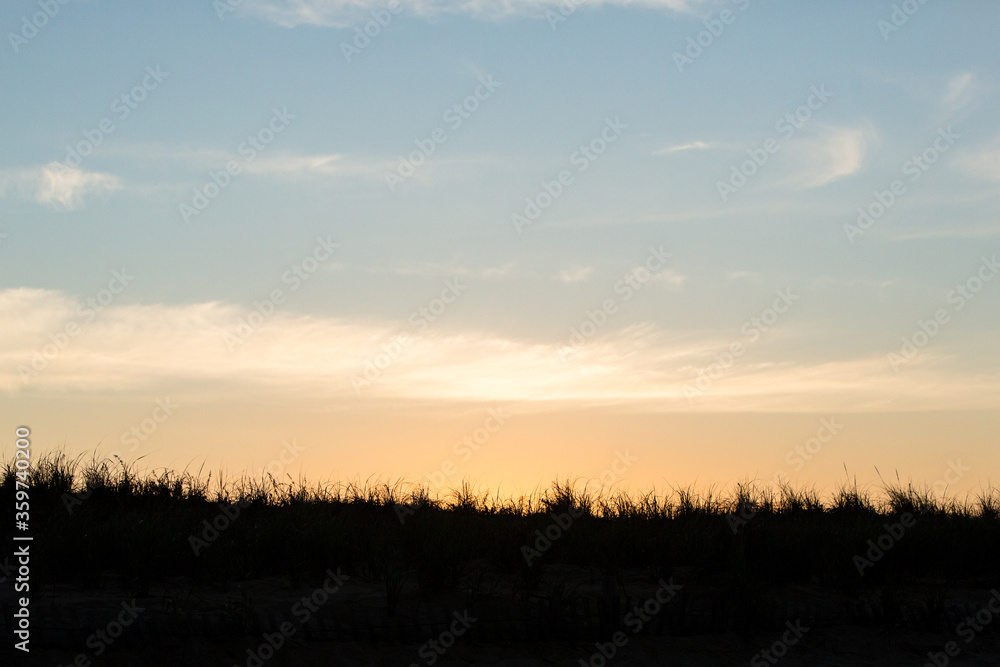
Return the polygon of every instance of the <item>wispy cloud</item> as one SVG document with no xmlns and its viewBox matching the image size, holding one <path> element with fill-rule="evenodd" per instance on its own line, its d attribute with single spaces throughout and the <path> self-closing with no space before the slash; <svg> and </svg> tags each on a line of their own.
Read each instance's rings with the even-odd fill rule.
<svg viewBox="0 0 1000 667">
<path fill-rule="evenodd" d="M 652 155 L 664 155 L 691 150 L 705 150 L 713 148 L 718 144 L 705 142 L 700 140 L 682 144 L 670 146 L 653 151 Z"/>
<path fill-rule="evenodd" d="M 892 374 L 883 355 L 811 364 L 766 359 L 759 354 L 738 365 L 690 404 L 682 392 L 709 355 L 729 346 L 726 335 L 682 335 L 645 324 L 611 332 L 580 345 L 568 361 L 559 355 L 563 340 L 541 345 L 477 331 L 429 330 L 411 338 L 392 363 L 364 391 L 363 397 L 418 401 L 478 402 L 489 401 L 543 407 L 556 404 L 618 404 L 660 411 L 797 411 L 992 407 L 1000 385 L 1000 374 L 979 373 L 974 379 L 950 370 L 927 349 L 902 374 Z M 248 314 L 248 308 L 215 302 L 183 305 L 112 305 L 87 324 L 48 363 L 47 368 L 24 384 L 17 371 L 19 365 L 30 365 L 34 353 L 49 341 L 48 335 L 78 316 L 75 302 L 64 293 L 38 289 L 13 289 L 0 292 L 0 317 L 6 323 L 0 357 L 0 392 L 92 393 L 102 391 L 158 390 L 181 382 L 214 395 L 229 397 L 263 391 L 295 402 L 355 398 L 350 379 L 362 372 L 366 361 L 407 329 L 405 323 L 378 324 L 275 312 L 236 352 L 227 351 L 223 338 Z"/>
<path fill-rule="evenodd" d="M 307 25 L 335 27 L 350 27 L 360 21 L 371 20 L 370 11 L 384 10 L 386 6 L 385 0 L 247 0 L 242 4 L 245 11 L 284 27 Z M 544 17 L 546 10 L 557 11 L 566 0 L 404 0 L 399 3 L 403 13 L 425 17 L 441 14 L 465 14 L 479 19 L 494 20 L 518 16 Z M 611 6 L 632 6 L 658 8 L 686 13 L 703 4 L 709 4 L 713 0 L 587 0 L 586 5 L 590 7 Z"/>
<path fill-rule="evenodd" d="M 947 91 L 944 98 L 944 104 L 954 112 L 968 105 L 973 100 L 975 82 L 974 75 L 970 72 L 966 72 L 955 76 L 949 81 Z"/>
<path fill-rule="evenodd" d="M 814 137 L 797 140 L 796 147 L 799 161 L 798 174 L 791 180 L 801 188 L 812 188 L 822 186 L 851 175 L 861 170 L 872 134 L 871 130 L 864 128 L 838 127 L 822 127 Z"/>
<path fill-rule="evenodd" d="M 726 274 L 726 277 L 731 280 L 750 280 L 758 283 L 764 278 L 764 273 L 759 271 L 735 270 L 737 271 L 731 271 Z"/>
<path fill-rule="evenodd" d="M 986 146 L 966 151 L 955 158 L 955 166 L 966 173 L 976 178 L 993 181 L 1000 181 L 1000 137 L 996 137 Z"/>
<path fill-rule="evenodd" d="M 688 279 L 688 277 L 670 269 L 663 269 L 655 274 L 652 279 L 653 282 L 660 282 L 665 283 L 670 289 L 679 289 Z"/>
<path fill-rule="evenodd" d="M 556 278 L 562 282 L 571 283 L 586 281 L 590 277 L 594 270 L 594 266 L 577 266 L 564 269 L 557 274 Z"/>
<path fill-rule="evenodd" d="M 57 210 L 68 211 L 77 209 L 83 206 L 86 199 L 93 195 L 101 196 L 122 188 L 121 180 L 113 174 L 86 171 L 78 168 L 69 168 L 54 161 L 42 167 L 25 168 L 0 172 L 0 196 L 8 196 L 9 192 L 26 199 L 32 199 L 40 204 Z"/>
<path fill-rule="evenodd" d="M 383 171 L 392 165 L 388 162 L 382 163 L 360 162 L 342 154 L 308 155 L 281 154 L 260 157 L 246 164 L 246 171 L 259 174 L 290 175 L 314 174 L 335 176 L 344 175 L 381 175 Z"/>
<path fill-rule="evenodd" d="M 299 176 L 312 174 L 323 176 L 358 175 L 381 176 L 384 170 L 393 168 L 394 164 L 391 160 L 378 160 L 360 159 L 349 154 L 337 153 L 302 154 L 290 152 L 259 153 L 250 162 L 236 153 L 214 148 L 190 146 L 179 146 L 173 147 L 154 144 L 137 144 L 112 148 L 111 154 L 146 163 L 172 162 L 199 171 L 219 168 L 234 159 L 247 173 L 274 175 Z"/>
<path fill-rule="evenodd" d="M 508 262 L 502 265 L 496 266 L 472 268 L 457 263 L 425 262 L 411 263 L 401 263 L 390 266 L 382 265 L 376 265 L 364 269 L 367 273 L 381 275 L 394 275 L 424 277 L 472 277 L 493 280 L 500 279 L 524 273 L 518 270 L 516 262 Z"/>
</svg>

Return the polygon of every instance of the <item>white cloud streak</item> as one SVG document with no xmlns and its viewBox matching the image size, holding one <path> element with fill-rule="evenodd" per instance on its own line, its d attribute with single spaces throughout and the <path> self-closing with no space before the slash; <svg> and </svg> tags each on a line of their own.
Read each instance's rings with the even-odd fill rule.
<svg viewBox="0 0 1000 667">
<path fill-rule="evenodd" d="M 804 188 L 820 187 L 859 172 L 863 166 L 870 139 L 870 131 L 863 128 L 839 127 L 823 127 L 814 137 L 797 139 L 793 153 L 797 154 L 798 167 L 797 174 L 793 179 L 797 187 Z"/>
<path fill-rule="evenodd" d="M 284 27 L 307 25 L 333 27 L 349 27 L 372 20 L 371 11 L 385 10 L 387 0 L 246 0 L 242 6 L 244 11 Z M 522 16 L 544 17 L 546 11 L 558 11 L 561 0 L 401 0 L 402 14 L 429 17 L 444 14 L 461 14 L 484 20 L 494 20 Z M 612 6 L 631 6 L 670 10 L 676 12 L 690 12 L 699 5 L 706 4 L 706 0 L 586 0 L 584 5 L 589 7 Z"/>
<path fill-rule="evenodd" d="M 993 181 L 1000 181 L 1000 137 L 997 137 L 987 146 L 969 150 L 955 158 L 955 166 L 965 173 L 978 179 Z"/>
<path fill-rule="evenodd" d="M 713 148 L 715 144 L 704 142 L 700 140 L 682 144 L 671 146 L 656 150 L 652 154 L 657 156 L 664 155 L 691 150 L 705 150 Z"/>
<path fill-rule="evenodd" d="M 574 267 L 563 269 L 557 274 L 556 279 L 562 282 L 570 283 L 574 283 L 588 280 L 594 270 L 594 266 L 574 266 Z"/>
<path fill-rule="evenodd" d="M 289 152 L 260 153 L 252 160 L 248 161 L 237 153 L 213 148 L 203 148 L 186 146 L 170 147 L 154 144 L 135 144 L 115 149 L 113 153 L 143 163 L 160 163 L 167 161 L 181 164 L 192 170 L 203 171 L 223 168 L 228 161 L 236 161 L 245 172 L 261 175 L 301 176 L 305 175 L 332 176 L 354 175 L 377 176 L 381 178 L 384 170 L 393 168 L 396 164 L 390 160 L 361 160 L 345 153 L 323 153 L 308 155 Z"/>
<path fill-rule="evenodd" d="M 7 196 L 11 192 L 24 199 L 32 199 L 42 205 L 56 210 L 67 211 L 75 210 L 82 207 L 87 199 L 93 196 L 103 196 L 122 188 L 122 183 L 117 176 L 105 173 L 91 172 L 77 168 L 68 168 L 55 161 L 42 167 L 25 168 L 0 172 L 0 196 Z"/>
<path fill-rule="evenodd" d="M 251 310 L 217 302 L 183 305 L 110 305 L 91 322 L 81 322 L 73 299 L 57 291 L 19 288 L 0 291 L 0 315 L 5 323 L 0 346 L 0 391 L 9 394 L 40 391 L 91 395 L 102 392 L 156 391 L 168 386 L 200 387 L 220 398 L 262 393 L 297 404 L 357 399 L 350 378 L 361 375 L 365 365 L 400 333 L 409 332 L 413 339 L 364 391 L 362 398 L 454 403 L 492 401 L 543 408 L 553 404 L 614 405 L 657 411 L 780 411 L 995 408 L 1000 376 L 983 373 L 972 378 L 945 371 L 931 350 L 925 350 L 898 375 L 892 373 L 884 356 L 823 363 L 800 364 L 747 357 L 692 403 L 683 396 L 683 385 L 694 382 L 694 371 L 731 342 L 723 336 L 681 335 L 643 324 L 607 334 L 577 348 L 569 361 L 558 355 L 563 342 L 529 343 L 474 331 L 427 330 L 421 336 L 401 325 L 313 317 L 278 311 L 233 353 L 228 350 L 223 339 Z M 34 354 L 43 350 L 68 321 L 77 321 L 81 330 L 47 361 L 46 367 L 24 383 L 17 368 L 30 366 Z"/>
<path fill-rule="evenodd" d="M 949 82 L 947 92 L 944 98 L 944 104 L 952 110 L 956 111 L 968 105 L 973 100 L 974 76 L 970 71 L 954 76 Z"/>
</svg>

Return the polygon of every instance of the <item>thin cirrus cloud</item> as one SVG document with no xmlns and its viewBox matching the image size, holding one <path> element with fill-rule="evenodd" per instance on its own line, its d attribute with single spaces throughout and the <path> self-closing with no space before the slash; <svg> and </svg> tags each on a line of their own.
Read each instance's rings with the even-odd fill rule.
<svg viewBox="0 0 1000 667">
<path fill-rule="evenodd" d="M 557 274 L 556 279 L 562 282 L 572 283 L 580 282 L 588 280 L 594 271 L 594 266 L 576 266 L 563 269 Z"/>
<path fill-rule="evenodd" d="M 373 19 L 370 12 L 386 11 L 386 0 L 248 0 L 242 4 L 243 10 L 278 25 L 289 28 L 301 25 L 336 27 L 350 27 L 359 22 Z M 547 11 L 557 11 L 567 0 L 400 0 L 400 13 L 425 17 L 443 14 L 462 14 L 485 20 L 493 20 L 521 16 L 544 17 Z M 586 6 L 597 7 L 604 5 L 630 7 L 645 7 L 687 13 L 700 5 L 710 3 L 714 0 L 587 0 Z"/>
<path fill-rule="evenodd" d="M 468 277 L 492 280 L 528 275 L 528 272 L 518 267 L 516 262 L 508 262 L 502 265 L 491 266 L 479 268 L 469 268 L 465 265 L 457 263 L 427 262 L 404 262 L 391 265 L 379 263 L 361 269 L 369 274 L 380 275 L 391 275 L 420 277 L 463 278 Z"/>
<path fill-rule="evenodd" d="M 390 162 L 366 162 L 354 160 L 343 154 L 298 155 L 294 154 L 277 154 L 263 156 L 245 164 L 246 171 L 250 173 L 277 175 L 292 175 L 313 174 L 325 176 L 334 176 L 353 175 L 382 177 L 384 171 L 392 166 Z"/>
<path fill-rule="evenodd" d="M 804 189 L 818 187 L 828 184 L 854 174 L 862 169 L 869 145 L 874 136 L 872 131 L 867 128 L 837 127 L 823 127 L 812 137 L 799 139 L 792 150 L 802 165 L 797 170 L 797 175 L 789 181 L 796 187 Z"/>
<path fill-rule="evenodd" d="M 975 79 L 973 73 L 966 72 L 955 76 L 949 81 L 948 88 L 944 98 L 944 104 L 953 111 L 960 110 L 972 102 L 975 90 Z"/>
<path fill-rule="evenodd" d="M 88 171 L 77 168 L 70 168 L 55 161 L 44 166 L 25 168 L 0 172 L 0 196 L 6 197 L 13 194 L 23 199 L 31 199 L 44 206 L 61 211 L 71 211 L 83 207 L 86 201 L 93 196 L 104 196 L 123 187 L 119 178 L 112 174 Z"/>
<path fill-rule="evenodd" d="M 707 150 L 716 147 L 717 144 L 698 140 L 696 141 L 670 146 L 653 151 L 653 155 L 657 156 L 666 155 L 674 153 L 692 150 Z"/>
<path fill-rule="evenodd" d="M 928 349 L 898 374 L 890 372 L 885 356 L 807 363 L 767 359 L 763 349 L 736 365 L 697 396 L 684 395 L 711 356 L 731 343 L 724 336 L 671 332 L 644 323 L 606 332 L 566 352 L 564 341 L 528 342 L 479 331 L 430 330 L 412 334 L 395 359 L 359 388 L 351 378 L 364 378 L 365 367 L 404 330 L 399 322 L 374 323 L 279 312 L 274 314 L 231 351 L 224 340 L 251 311 L 244 307 L 216 302 L 175 305 L 109 305 L 95 318 L 85 321 L 72 297 L 54 290 L 16 288 L 0 291 L 0 316 L 5 322 L 0 360 L 7 372 L 0 374 L 0 393 L 32 393 L 157 392 L 181 382 L 192 400 L 237 399 L 264 392 L 295 405 L 359 397 L 414 401 L 476 402 L 497 401 L 537 409 L 555 405 L 610 405 L 659 411 L 782 411 L 986 408 L 1000 386 L 1000 375 L 980 374 L 973 379 L 947 370 Z M 49 334 L 66 330 L 67 322 L 75 322 L 80 330 L 57 350 Z M 33 359 L 41 369 L 29 372 Z"/>
<path fill-rule="evenodd" d="M 985 147 L 968 151 L 955 158 L 955 166 L 967 174 L 976 178 L 991 181 L 1000 181 L 1000 137 L 997 137 Z"/>
<path fill-rule="evenodd" d="M 211 169 L 222 169 L 229 161 L 235 161 L 245 172 L 257 174 L 296 176 L 312 174 L 322 176 L 360 175 L 383 177 L 383 171 L 394 166 L 392 161 L 364 160 L 342 153 L 301 154 L 290 152 L 258 152 L 251 161 L 237 153 L 214 148 L 203 148 L 186 146 L 172 147 L 155 144 L 134 144 L 113 149 L 110 154 L 141 163 L 152 164 L 173 163 L 200 172 Z"/>
<path fill-rule="evenodd" d="M 663 269 L 653 276 L 652 281 L 666 283 L 669 288 L 674 289 L 680 289 L 688 279 L 688 277 L 670 269 Z"/>
</svg>

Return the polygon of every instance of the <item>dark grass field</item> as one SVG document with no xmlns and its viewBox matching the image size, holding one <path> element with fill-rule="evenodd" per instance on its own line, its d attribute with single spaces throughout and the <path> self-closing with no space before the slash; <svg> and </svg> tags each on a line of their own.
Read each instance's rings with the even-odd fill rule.
<svg viewBox="0 0 1000 667">
<path fill-rule="evenodd" d="M 766 488 L 748 482 L 720 495 L 681 489 L 635 495 L 596 492 L 565 480 L 531 496 L 508 498 L 464 486 L 441 498 L 405 483 L 316 484 L 288 479 L 230 479 L 166 470 L 143 470 L 119 460 L 74 459 L 56 451 L 36 461 L 27 475 L 30 503 L 31 654 L 12 650 L 18 567 L 12 546 L 0 554 L 4 640 L 2 664 L 373 665 L 493 664 L 538 665 L 1000 664 L 1000 488 L 959 499 L 938 498 L 912 484 L 888 484 L 875 490 L 846 485 L 827 497 L 808 489 Z M 9 464 L 2 474 L 2 498 L 11 515 L 0 524 L 4 545 L 13 538 L 16 469 Z"/>
</svg>

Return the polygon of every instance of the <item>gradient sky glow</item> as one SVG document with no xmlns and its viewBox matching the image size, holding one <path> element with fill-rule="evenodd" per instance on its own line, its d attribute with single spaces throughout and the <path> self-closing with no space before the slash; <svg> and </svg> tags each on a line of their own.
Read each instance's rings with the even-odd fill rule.
<svg viewBox="0 0 1000 667">
<path fill-rule="evenodd" d="M 0 155 L 1 446 L 10 446 L 15 426 L 29 425 L 39 446 L 121 453 L 150 465 L 257 471 L 297 444 L 280 471 L 315 479 L 398 478 L 529 490 L 558 476 L 598 477 L 626 449 L 636 462 L 616 481 L 633 488 L 771 478 L 777 472 L 829 491 L 849 472 L 863 482 L 896 476 L 933 484 L 957 461 L 970 469 L 950 488 L 963 491 L 994 481 L 1000 462 L 1000 356 L 995 345 L 1000 317 L 1000 117 L 998 105 L 1000 6 L 985 0 L 808 3 L 774 0 L 519 1 L 249 0 L 154 3 L 15 0 L 0 8 L 3 149 Z"/>
</svg>

